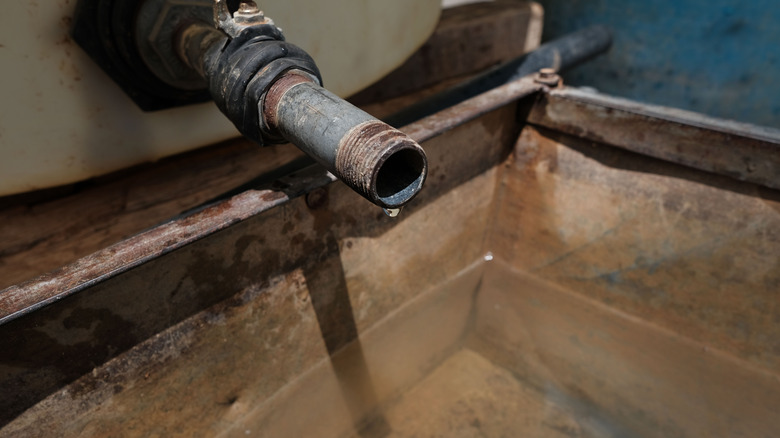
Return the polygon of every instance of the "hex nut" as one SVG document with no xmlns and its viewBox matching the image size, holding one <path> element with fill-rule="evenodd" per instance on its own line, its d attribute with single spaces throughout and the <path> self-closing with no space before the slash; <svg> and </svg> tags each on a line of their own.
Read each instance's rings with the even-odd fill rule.
<svg viewBox="0 0 780 438">
<path fill-rule="evenodd" d="M 177 32 L 181 27 L 182 23 L 200 21 L 211 23 L 212 19 L 212 2 L 208 0 L 146 0 L 142 5 L 139 11 L 136 23 L 136 41 L 141 56 L 148 68 L 167 84 L 185 90 L 194 90 L 205 89 L 207 85 L 206 81 L 182 61 L 176 52 L 174 40 Z"/>
<path fill-rule="evenodd" d="M 534 78 L 535 82 L 551 87 L 557 87 L 562 85 L 562 80 L 555 69 L 551 68 L 542 68 L 536 74 Z"/>
</svg>

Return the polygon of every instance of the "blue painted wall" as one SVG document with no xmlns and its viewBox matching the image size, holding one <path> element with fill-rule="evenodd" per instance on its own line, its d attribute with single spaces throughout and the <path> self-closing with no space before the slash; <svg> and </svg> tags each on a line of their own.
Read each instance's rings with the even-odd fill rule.
<svg viewBox="0 0 780 438">
<path fill-rule="evenodd" d="M 568 84 L 592 86 L 602 92 L 645 102 L 687 109 L 715 116 L 780 128 L 780 0 L 540 0 L 545 8 L 545 41 L 592 24 L 605 24 L 614 30 L 614 44 L 610 53 L 563 75 Z"/>
</svg>

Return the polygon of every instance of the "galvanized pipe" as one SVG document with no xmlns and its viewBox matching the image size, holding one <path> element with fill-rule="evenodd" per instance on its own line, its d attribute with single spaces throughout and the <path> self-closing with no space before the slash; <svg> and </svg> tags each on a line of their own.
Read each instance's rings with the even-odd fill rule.
<svg viewBox="0 0 780 438">
<path fill-rule="evenodd" d="M 314 83 L 307 74 L 291 71 L 274 83 L 261 104 L 261 112 L 268 126 L 279 131 L 282 136 L 297 146 L 357 192 L 375 204 L 390 209 L 401 207 L 415 196 L 421 188 L 427 174 L 427 158 L 421 147 L 407 135 L 378 120 Z"/>
<path fill-rule="evenodd" d="M 405 134 L 368 114 L 318 85 L 316 78 L 305 72 L 292 69 L 278 77 L 257 104 L 258 125 L 273 136 L 279 135 L 301 149 L 354 190 L 373 203 L 387 209 L 398 209 L 411 200 L 422 188 L 428 168 L 426 155 L 418 143 Z M 177 38 L 177 52 L 182 59 L 211 83 L 215 58 L 226 41 L 226 35 L 210 26 L 195 23 L 182 30 Z"/>
</svg>

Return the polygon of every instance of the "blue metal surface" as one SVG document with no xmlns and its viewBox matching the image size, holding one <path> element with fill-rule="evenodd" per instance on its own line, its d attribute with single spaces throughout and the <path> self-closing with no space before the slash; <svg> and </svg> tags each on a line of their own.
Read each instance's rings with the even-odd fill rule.
<svg viewBox="0 0 780 438">
<path fill-rule="evenodd" d="M 776 127 L 780 124 L 780 2 L 767 0 L 540 0 L 545 8 L 545 41 L 592 24 L 605 24 L 614 30 L 614 44 L 610 53 L 563 75 L 568 85 L 592 86 L 602 92 L 645 102 L 687 109 L 719 117 Z"/>
</svg>

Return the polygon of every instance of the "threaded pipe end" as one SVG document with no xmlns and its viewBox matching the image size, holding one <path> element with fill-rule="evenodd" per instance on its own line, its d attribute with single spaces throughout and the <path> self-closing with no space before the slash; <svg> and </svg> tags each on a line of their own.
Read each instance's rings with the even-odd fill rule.
<svg viewBox="0 0 780 438">
<path fill-rule="evenodd" d="M 427 175 L 427 158 L 422 148 L 405 134 L 378 120 L 370 120 L 355 126 L 341 139 L 337 152 L 335 165 L 337 174 L 348 185 L 375 204 L 387 208 L 398 208 L 412 199 L 421 189 Z"/>
</svg>

